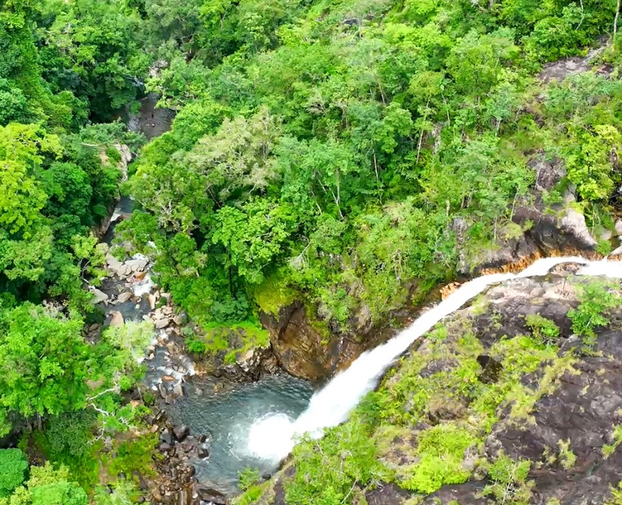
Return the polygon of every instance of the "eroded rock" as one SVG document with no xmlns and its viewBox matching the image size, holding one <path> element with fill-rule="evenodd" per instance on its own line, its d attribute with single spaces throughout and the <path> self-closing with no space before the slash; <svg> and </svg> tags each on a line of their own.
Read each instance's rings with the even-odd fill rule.
<svg viewBox="0 0 622 505">
<path fill-rule="evenodd" d="M 364 346 L 350 338 L 340 335 L 330 335 L 327 344 L 326 337 L 311 325 L 306 315 L 306 307 L 298 302 L 281 309 L 278 318 L 270 314 L 262 313 L 261 318 L 262 325 L 270 331 L 272 350 L 282 368 L 295 376 L 305 378 L 314 381 L 322 380 L 333 375 L 338 368 L 347 366 L 364 351 Z"/>
<path fill-rule="evenodd" d="M 225 495 L 218 491 L 212 488 L 203 487 L 199 487 L 197 490 L 198 497 L 202 500 L 213 503 L 215 505 L 228 505 L 228 501 Z"/>
<path fill-rule="evenodd" d="M 124 325 L 124 318 L 121 312 L 117 311 L 112 311 L 110 314 L 111 317 L 110 322 L 110 326 L 115 327 L 120 327 Z"/>
<path fill-rule="evenodd" d="M 177 441 L 184 441 L 188 436 L 190 432 L 190 431 L 189 427 L 185 425 L 180 425 L 182 426 L 177 426 L 173 429 L 173 433 Z"/>
<path fill-rule="evenodd" d="M 97 288 L 90 286 L 90 290 L 93 295 L 92 303 L 96 304 L 103 303 L 107 303 L 109 299 L 109 296 L 105 293 Z"/>
</svg>

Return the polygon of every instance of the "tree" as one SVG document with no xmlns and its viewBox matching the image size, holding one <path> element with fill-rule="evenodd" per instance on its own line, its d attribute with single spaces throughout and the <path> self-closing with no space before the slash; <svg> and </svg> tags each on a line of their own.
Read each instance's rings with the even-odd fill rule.
<svg viewBox="0 0 622 505">
<path fill-rule="evenodd" d="M 23 452 L 19 449 L 4 449 L 0 451 L 0 498 L 9 496 L 12 492 L 24 482 L 28 467 L 28 462 Z"/>
<path fill-rule="evenodd" d="M 519 50 L 513 43 L 513 32 L 505 27 L 491 34 L 481 35 L 472 30 L 454 46 L 447 60 L 448 69 L 460 91 L 466 95 L 480 96 L 487 92 L 497 83 L 504 64 L 517 56 Z"/>
<path fill-rule="evenodd" d="M 225 268 L 235 267 L 238 274 L 250 285 L 255 285 L 263 282 L 265 270 L 274 263 L 276 258 L 283 253 L 284 246 L 294 226 L 294 216 L 286 206 L 280 206 L 266 199 L 253 199 L 243 206 L 241 210 L 233 207 L 226 207 L 217 212 L 216 219 L 216 228 L 212 236 L 212 242 L 223 246 L 228 254 Z"/>
<path fill-rule="evenodd" d="M 245 200 L 251 194 L 265 192 L 270 182 L 276 178 L 275 161 L 272 153 L 279 131 L 278 117 L 273 116 L 265 106 L 247 120 L 241 116 L 233 120 L 225 119 L 215 135 L 201 138 L 187 156 L 191 168 L 199 174 L 207 192 L 217 208 L 226 203 Z"/>
<path fill-rule="evenodd" d="M 145 72 L 149 64 L 149 56 L 140 50 L 136 35 L 139 31 L 140 17 L 136 9 L 129 6 L 125 0 L 77 0 L 70 2 L 59 0 L 46 0 L 42 14 L 46 28 L 40 31 L 43 45 L 41 50 L 44 63 L 44 77 L 52 86 L 53 91 L 69 90 L 78 97 L 90 101 L 91 114 L 108 120 L 113 112 L 135 99 L 138 92 L 137 77 Z"/>
<path fill-rule="evenodd" d="M 68 318 L 29 303 L 25 303 L 13 309 L 5 309 L 0 312 L 0 417 L 3 421 L 0 433 L 5 434 L 11 430 L 10 417 L 16 415 L 28 418 L 61 413 L 84 407 L 87 389 L 85 381 L 88 376 L 89 350 L 81 335 L 82 321 L 76 317 Z"/>
<path fill-rule="evenodd" d="M 85 491 L 76 483 L 71 480 L 67 467 L 61 466 L 56 469 L 48 462 L 42 467 L 32 466 L 30 470 L 30 477 L 23 487 L 17 488 L 6 503 L 6 505 L 88 505 L 88 497 Z"/>
</svg>

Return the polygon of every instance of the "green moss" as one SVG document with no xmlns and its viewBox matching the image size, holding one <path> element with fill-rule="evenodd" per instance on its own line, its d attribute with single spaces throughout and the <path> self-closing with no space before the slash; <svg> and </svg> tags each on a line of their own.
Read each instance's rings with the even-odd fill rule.
<svg viewBox="0 0 622 505">
<path fill-rule="evenodd" d="M 419 435 L 417 453 L 420 459 L 416 464 L 409 467 L 405 471 L 411 475 L 401 483 L 405 488 L 421 493 L 430 494 L 446 484 L 457 484 L 466 482 L 471 472 L 463 467 L 463 459 L 466 450 L 476 442 L 476 438 L 466 429 L 452 424 L 442 424 L 426 430 Z"/>
<path fill-rule="evenodd" d="M 489 307 L 490 303 L 488 299 L 484 294 L 480 294 L 471 304 L 471 310 L 474 316 L 479 316 L 485 314 Z"/>
<path fill-rule="evenodd" d="M 293 504 L 322 503 L 330 504 L 337 503 L 345 503 L 352 494 L 355 483 L 362 487 L 373 484 L 374 482 L 391 480 L 391 474 L 378 459 L 374 441 L 370 434 L 371 427 L 361 415 L 355 413 L 349 422 L 335 428 L 329 429 L 321 440 L 306 440 L 295 448 L 293 454 L 296 474 L 286 486 L 286 501 Z"/>
<path fill-rule="evenodd" d="M 137 472 L 142 475 L 155 477 L 156 473 L 153 467 L 154 458 L 158 457 L 156 450 L 159 436 L 155 433 L 149 433 L 138 438 L 123 442 L 117 447 L 107 464 L 108 471 L 111 475 L 118 476 L 123 472 L 127 476 L 132 476 Z"/>
<path fill-rule="evenodd" d="M 620 481 L 616 487 L 610 486 L 610 490 L 612 495 L 611 499 L 607 501 L 605 505 L 622 505 L 622 481 Z"/>
<path fill-rule="evenodd" d="M 193 353 L 200 354 L 205 354 L 213 356 L 224 353 L 223 363 L 230 364 L 235 363 L 237 356 L 252 349 L 259 348 L 267 348 L 270 344 L 270 337 L 269 332 L 253 322 L 248 321 L 225 326 L 216 324 L 209 324 L 203 327 L 203 335 L 199 335 L 193 334 L 187 337 L 186 344 L 188 350 Z"/>
<path fill-rule="evenodd" d="M 269 277 L 262 282 L 253 292 L 256 303 L 263 312 L 277 316 L 281 308 L 289 305 L 296 300 L 298 293 L 288 285 L 287 280 L 282 276 L 277 274 Z"/>
<path fill-rule="evenodd" d="M 566 373 L 580 373 L 573 368 L 573 364 L 577 361 L 571 356 L 567 356 L 553 360 L 551 364 L 545 367 L 542 377 L 535 388 L 530 388 L 517 384 L 507 395 L 507 401 L 513 405 L 509 416 L 515 420 L 521 419 L 525 420 L 529 419 L 536 402 L 546 395 L 554 392 L 558 388 L 560 378 Z"/>
<path fill-rule="evenodd" d="M 622 441 L 622 425 L 618 425 L 614 427 L 612 435 L 613 440 L 612 444 L 607 444 L 603 446 L 602 451 L 603 457 L 608 458 L 612 454 L 613 454 Z"/>
<path fill-rule="evenodd" d="M 559 454 L 559 459 L 561 464 L 564 469 L 569 469 L 573 467 L 576 461 L 576 456 L 570 447 L 571 440 L 558 440 Z"/>
<path fill-rule="evenodd" d="M 321 342 L 325 345 L 327 345 L 331 339 L 333 335 L 329 327 L 327 322 L 316 317 L 311 316 L 311 314 L 315 314 L 315 310 L 310 310 L 308 305 L 307 308 L 308 321 L 310 325 L 321 337 Z"/>
<path fill-rule="evenodd" d="M 264 492 L 264 488 L 261 486 L 252 486 L 245 491 L 242 495 L 234 500 L 235 505 L 252 505 L 256 504 L 258 499 L 262 496 Z"/>
</svg>

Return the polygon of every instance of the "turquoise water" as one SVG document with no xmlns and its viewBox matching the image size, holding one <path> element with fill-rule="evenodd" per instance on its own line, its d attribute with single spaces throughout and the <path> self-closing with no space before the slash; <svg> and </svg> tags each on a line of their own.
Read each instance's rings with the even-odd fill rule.
<svg viewBox="0 0 622 505">
<path fill-rule="evenodd" d="M 258 457 L 250 451 L 248 436 L 252 426 L 262 419 L 275 414 L 280 414 L 294 420 L 305 410 L 313 393 L 313 389 L 310 383 L 284 374 L 265 377 L 257 382 L 234 385 L 232 389 L 222 392 L 215 391 L 217 384 L 214 379 L 203 380 L 199 378 L 193 378 L 186 385 L 186 395 L 169 408 L 169 415 L 174 424 L 186 424 L 194 435 L 204 434 L 209 436 L 210 452 L 208 459 L 194 462 L 197 469 L 197 478 L 203 483 L 214 487 L 226 493 L 231 493 L 237 490 L 238 473 L 249 467 L 257 468 L 262 473 L 272 473 L 275 469 L 275 461 Z"/>
</svg>

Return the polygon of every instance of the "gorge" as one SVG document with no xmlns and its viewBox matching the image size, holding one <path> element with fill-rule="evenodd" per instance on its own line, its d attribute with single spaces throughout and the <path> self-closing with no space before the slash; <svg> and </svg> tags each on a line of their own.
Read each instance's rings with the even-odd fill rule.
<svg viewBox="0 0 622 505">
<path fill-rule="evenodd" d="M 347 420 L 350 413 L 365 395 L 376 388 L 386 369 L 418 339 L 468 302 L 492 286 L 501 285 L 509 280 L 545 276 L 556 266 L 566 264 L 581 265 L 575 276 L 599 276 L 614 279 L 622 279 L 622 262 L 605 260 L 592 261 L 579 257 L 556 257 L 536 260 L 533 264 L 517 274 L 492 274 L 479 277 L 462 285 L 436 306 L 428 310 L 407 328 L 386 343 L 360 356 L 345 370 L 339 373 L 323 387 L 314 393 L 307 404 L 308 393 L 295 384 L 295 379 L 282 377 L 268 378 L 254 385 L 242 386 L 236 391 L 223 393 L 220 401 L 217 396 L 196 396 L 197 384 L 190 384 L 186 398 L 176 405 L 174 418 L 189 426 L 193 432 L 209 431 L 212 437 L 212 455 L 206 466 L 205 473 L 199 472 L 199 480 L 203 476 L 209 484 L 229 492 L 228 483 L 234 481 L 238 472 L 251 465 L 271 473 L 279 462 L 289 454 L 297 438 L 306 435 L 321 437 L 324 429 L 336 426 Z M 267 396 L 272 388 L 273 396 Z"/>
<path fill-rule="evenodd" d="M 620 0 L 8 0 L 0 3 L 0 505 L 527 505 L 618 505 L 622 503 L 622 296 L 619 259 L 622 255 L 622 41 L 619 32 Z"/>
</svg>

